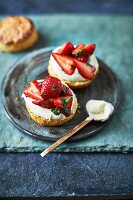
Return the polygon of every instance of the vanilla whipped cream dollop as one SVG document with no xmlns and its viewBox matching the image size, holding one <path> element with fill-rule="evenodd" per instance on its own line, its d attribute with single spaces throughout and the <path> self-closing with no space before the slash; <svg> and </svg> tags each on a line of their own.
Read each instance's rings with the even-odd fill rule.
<svg viewBox="0 0 133 200">
<path fill-rule="evenodd" d="M 75 69 L 74 73 L 71 75 L 66 74 L 58 64 L 52 55 L 51 54 L 49 63 L 51 66 L 53 71 L 60 77 L 61 77 L 66 80 L 71 81 L 85 81 L 86 79 L 80 75 L 77 69 Z M 87 62 L 87 63 L 92 65 L 96 67 L 96 72 L 99 67 L 98 61 L 97 60 L 94 54 L 90 56 Z M 60 46 L 53 50 L 53 52 L 55 53 L 59 52 L 57 51 L 62 47 Z"/>
<path fill-rule="evenodd" d="M 51 110 L 52 109 L 44 108 L 31 102 L 34 100 L 28 97 L 27 98 L 23 92 L 22 94 L 22 99 L 23 97 L 26 104 L 30 109 L 33 113 L 46 119 L 57 119 L 62 120 L 66 118 L 66 116 L 64 114 L 60 113 L 59 115 L 55 115 Z M 73 102 L 72 104 L 71 111 L 73 114 L 74 104 L 76 100 L 76 97 L 74 93 L 73 93 L 71 89 L 72 94 L 73 98 Z M 38 82 L 44 81 L 42 80 L 38 80 Z M 63 84 L 67 86 L 67 85 L 63 83 Z"/>
<path fill-rule="evenodd" d="M 96 121 L 101 121 L 103 122 L 109 119 L 109 118 L 112 114 L 114 110 L 114 108 L 112 104 L 108 102 L 101 100 L 89 100 L 86 105 L 86 109 L 90 117 L 94 119 Z"/>
</svg>

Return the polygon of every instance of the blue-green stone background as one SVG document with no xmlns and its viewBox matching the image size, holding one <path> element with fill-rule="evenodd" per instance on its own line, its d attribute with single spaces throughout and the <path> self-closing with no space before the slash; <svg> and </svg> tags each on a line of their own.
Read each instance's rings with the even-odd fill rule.
<svg viewBox="0 0 133 200">
<path fill-rule="evenodd" d="M 132 87 L 133 83 L 132 76 L 133 78 L 133 68 L 132 64 L 133 54 L 133 16 L 123 16 L 89 15 L 42 15 L 40 16 L 30 16 L 37 28 L 40 34 L 39 40 L 35 47 L 24 52 L 18 53 L 0 53 L 0 85 L 5 74 L 8 70 L 10 66 L 12 66 L 14 62 L 28 53 L 36 49 L 43 48 L 49 46 L 57 46 L 65 41 L 70 40 L 74 43 L 96 43 L 97 46 L 95 54 L 110 66 L 116 75 L 121 87 L 121 97 L 119 106 L 117 112 L 109 124 L 101 131 L 97 134 L 87 139 L 74 143 L 65 143 L 59 146 L 56 151 L 71 152 L 77 152 L 114 151 L 125 152 L 133 150 L 133 111 L 133 91 Z M 31 137 L 20 131 L 12 125 L 6 116 L 1 101 L 0 104 L 0 151 L 33 152 L 42 150 L 48 147 L 51 143 L 38 140 Z"/>
</svg>

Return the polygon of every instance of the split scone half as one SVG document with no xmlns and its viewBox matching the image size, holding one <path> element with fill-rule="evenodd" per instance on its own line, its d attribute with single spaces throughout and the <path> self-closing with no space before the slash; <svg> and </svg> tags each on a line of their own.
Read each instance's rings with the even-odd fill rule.
<svg viewBox="0 0 133 200">
<path fill-rule="evenodd" d="M 20 16 L 10 16 L 0 21 L 0 51 L 3 52 L 13 52 L 22 51 L 29 48 L 35 44 L 38 38 L 38 34 L 36 29 L 33 23 L 28 17 Z"/>
<path fill-rule="evenodd" d="M 68 84 L 71 88 L 76 89 L 82 88 L 87 86 L 94 81 L 99 72 L 99 65 L 97 60 L 94 54 L 95 46 L 95 44 L 90 44 L 86 45 L 82 44 L 77 44 L 79 45 L 75 46 L 70 42 L 66 42 L 61 46 L 60 46 L 53 50 L 52 54 L 51 54 L 49 63 L 48 67 L 48 71 L 50 75 L 58 78 Z"/>
<path fill-rule="evenodd" d="M 72 90 L 63 82 L 56 78 L 51 76 L 47 76 L 44 80 L 32 80 L 29 84 L 29 85 L 24 88 L 22 96 L 24 99 L 26 107 L 31 118 L 37 123 L 44 126 L 58 126 L 63 124 L 67 122 L 73 118 L 76 112 L 78 106 L 76 97 Z"/>
</svg>

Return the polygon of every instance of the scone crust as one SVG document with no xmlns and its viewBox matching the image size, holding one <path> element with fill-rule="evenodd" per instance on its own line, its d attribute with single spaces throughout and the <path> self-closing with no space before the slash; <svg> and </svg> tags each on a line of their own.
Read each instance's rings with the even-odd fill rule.
<svg viewBox="0 0 133 200">
<path fill-rule="evenodd" d="M 65 118 L 65 119 L 62 120 L 58 119 L 46 119 L 40 116 L 39 116 L 32 112 L 30 108 L 26 105 L 26 107 L 30 116 L 32 119 L 33 120 L 37 123 L 44 126 L 59 126 L 64 124 L 71 120 L 74 116 L 76 112 L 78 106 L 77 99 L 76 99 L 74 104 L 73 107 L 73 112 L 70 116 Z"/>
<path fill-rule="evenodd" d="M 30 47 L 37 41 L 38 37 L 37 31 L 36 31 L 35 27 L 30 19 L 26 17 L 20 16 L 12 16 L 6 18 L 0 22 L 0 51 L 10 52 L 21 51 Z"/>
<path fill-rule="evenodd" d="M 90 80 L 80 81 L 69 81 L 64 79 L 56 74 L 53 70 L 51 65 L 50 64 L 49 62 L 48 68 L 48 72 L 50 75 L 55 77 L 58 78 L 63 81 L 67 84 L 69 84 L 67 85 L 73 89 L 77 89 L 84 88 L 91 84 L 91 82 L 95 79 L 99 72 L 99 68 L 96 70 L 94 78 Z"/>
</svg>

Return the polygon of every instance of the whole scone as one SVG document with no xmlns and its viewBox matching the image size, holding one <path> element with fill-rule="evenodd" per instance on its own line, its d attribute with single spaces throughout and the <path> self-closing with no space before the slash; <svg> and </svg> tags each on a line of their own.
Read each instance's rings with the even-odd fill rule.
<svg viewBox="0 0 133 200">
<path fill-rule="evenodd" d="M 67 122 L 73 118 L 76 112 L 78 104 L 77 103 L 77 99 L 74 93 L 73 92 L 67 85 L 56 78 L 51 76 L 47 76 L 44 80 L 32 80 L 29 84 L 29 85 L 24 88 L 22 96 L 24 99 L 26 107 L 31 118 L 37 123 L 44 126 L 58 126 L 63 124 Z"/>
<path fill-rule="evenodd" d="M 93 82 L 99 72 L 99 65 L 97 60 L 94 54 L 95 46 L 95 44 L 90 44 L 86 45 L 82 44 L 77 44 L 79 45 L 75 46 L 69 41 L 70 42 L 66 42 L 61 46 L 60 46 L 53 50 L 52 54 L 51 55 L 48 67 L 48 71 L 50 75 L 58 78 L 68 84 L 71 88 L 76 89 L 83 88 L 87 86 L 92 82 Z"/>
<path fill-rule="evenodd" d="M 36 29 L 33 23 L 28 17 L 20 16 L 10 16 L 0 21 L 0 51 L 3 52 L 13 52 L 22 51 L 29 48 L 35 44 L 38 38 L 38 34 Z"/>
</svg>

